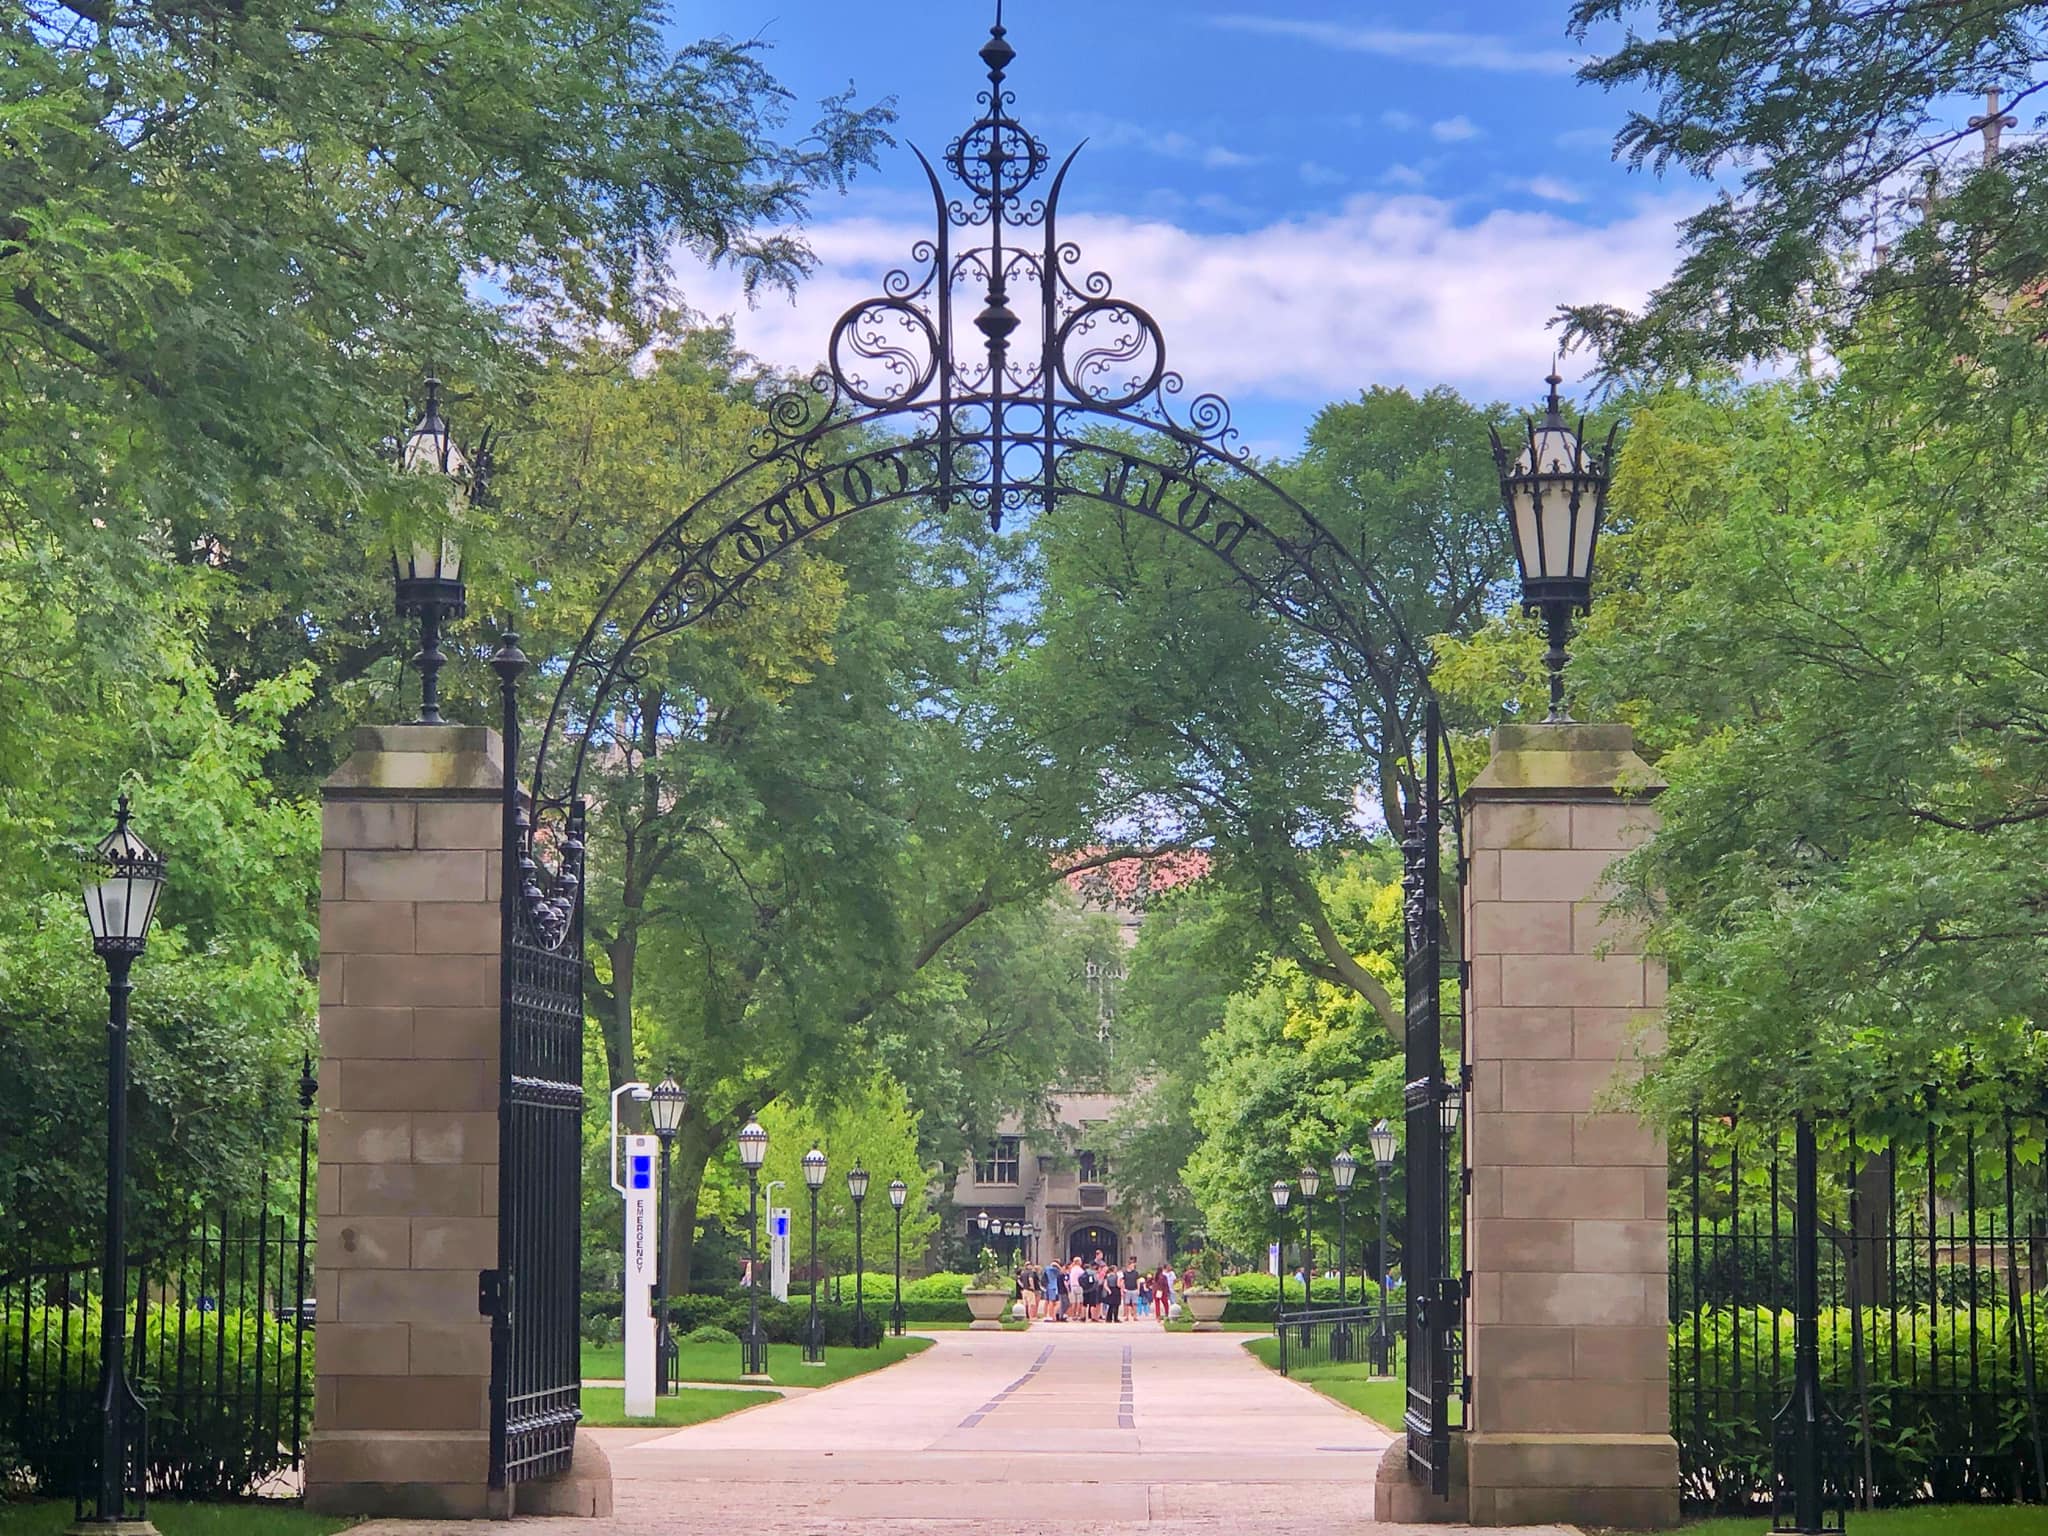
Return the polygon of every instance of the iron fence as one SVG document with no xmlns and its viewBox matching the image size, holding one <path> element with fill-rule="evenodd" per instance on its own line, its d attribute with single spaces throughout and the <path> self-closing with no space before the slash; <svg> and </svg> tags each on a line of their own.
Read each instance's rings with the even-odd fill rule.
<svg viewBox="0 0 2048 1536">
<path fill-rule="evenodd" d="M 204 1498 L 294 1495 L 314 1402 L 313 1209 L 309 1184 L 315 1083 L 309 1065 L 299 1084 L 300 1129 L 295 1189 L 262 1178 L 253 1208 L 204 1218 L 182 1239 L 131 1253 L 123 1344 L 127 1373 L 146 1409 L 140 1471 L 148 1494 Z M 69 1492 L 80 1512 L 98 1476 L 101 1263 L 62 1257 L 0 1269 L 0 1488 L 59 1498 Z"/>
<path fill-rule="evenodd" d="M 1388 1307 L 1383 1313 L 1377 1304 L 1311 1305 L 1277 1312 L 1278 1366 L 1282 1374 L 1332 1365 L 1358 1365 L 1377 1375 L 1398 1376 L 1405 1368 L 1408 1317 L 1405 1305 Z"/>
<path fill-rule="evenodd" d="M 1733 1118 L 1696 1117 L 1674 1144 L 1670 1224 L 1673 1428 L 1679 1443 L 1683 1500 L 1698 1510 L 1739 1512 L 1788 1502 L 1795 1483 L 1820 1479 L 1831 1507 L 2048 1498 L 2036 1364 L 2038 1329 L 2048 1318 L 2041 1121 L 1953 1122 L 1921 1105 L 1922 1135 L 1874 1141 L 1841 1124 L 1815 1126 L 1815 1219 L 1810 1228 L 1822 1444 L 1818 1454 L 1788 1461 L 1786 1408 L 1794 1389 L 1798 1248 L 1792 1132 L 1748 1127 Z"/>
</svg>

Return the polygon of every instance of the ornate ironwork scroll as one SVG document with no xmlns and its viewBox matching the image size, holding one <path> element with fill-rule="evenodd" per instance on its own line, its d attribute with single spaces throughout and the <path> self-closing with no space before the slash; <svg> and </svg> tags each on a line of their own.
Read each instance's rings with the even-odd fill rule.
<svg viewBox="0 0 2048 1536">
<path fill-rule="evenodd" d="M 581 892 L 561 855 L 589 747 L 621 691 L 632 686 L 658 644 L 737 601 L 753 575 L 806 537 L 859 511 L 900 504 L 976 508 L 999 528 L 1005 518 L 1077 498 L 1155 521 L 1209 550 L 1256 601 L 1320 639 L 1360 685 L 1390 699 L 1421 687 L 1421 657 L 1364 555 L 1347 547 L 1250 461 L 1220 395 L 1187 393 L 1157 321 L 1088 262 L 1061 226 L 1060 198 L 1078 149 L 1056 167 L 1045 145 L 1017 120 L 1006 75 L 1016 56 L 999 17 L 979 55 L 988 71 L 978 117 L 945 151 L 942 172 L 919 153 L 932 199 L 933 229 L 873 294 L 848 308 L 829 331 L 825 363 L 801 386 L 771 400 L 747 461 L 664 529 L 620 575 L 563 669 L 531 760 L 531 822 L 507 868 L 528 867 L 538 936 L 567 943 Z"/>
</svg>

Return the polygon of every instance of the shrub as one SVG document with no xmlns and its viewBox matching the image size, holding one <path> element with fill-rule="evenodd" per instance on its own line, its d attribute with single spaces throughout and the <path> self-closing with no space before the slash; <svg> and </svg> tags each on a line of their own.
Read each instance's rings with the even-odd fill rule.
<svg viewBox="0 0 2048 1536">
<path fill-rule="evenodd" d="M 913 1301 L 960 1301 L 973 1276 L 965 1273 L 948 1271 L 928 1275 L 913 1281 L 906 1280 L 904 1292 L 906 1303 Z"/>
<path fill-rule="evenodd" d="M 133 1382 L 148 1414 L 148 1478 L 152 1492 L 202 1500 L 246 1496 L 289 1465 L 294 1397 L 305 1428 L 311 1428 L 315 1335 L 256 1311 L 151 1308 L 144 1327 L 143 1366 Z M 68 1494 L 90 1470 L 99 1348 L 99 1308 L 91 1304 L 68 1307 L 33 1306 L 0 1312 L 0 1330 L 13 1346 L 6 1363 L 32 1391 L 0 1394 L 0 1441 L 12 1442 L 15 1477 L 43 1494 Z"/>
<path fill-rule="evenodd" d="M 739 1335 L 727 1328 L 714 1324 L 704 1324 L 691 1329 L 679 1342 L 691 1344 L 739 1344 Z"/>
<path fill-rule="evenodd" d="M 1826 1308 L 1819 1320 L 1823 1396 L 1841 1428 L 1837 1444 L 1847 1469 L 1860 1480 L 1866 1453 L 1861 1425 L 1868 1402 L 1870 1497 L 1875 1504 L 2004 1500 L 2034 1476 L 2024 1371 L 2010 1368 L 2021 1357 L 2011 1309 L 1979 1307 L 1975 1317 L 1978 1370 L 1975 1391 L 1956 1390 L 1972 1369 L 1971 1314 L 1966 1310 L 1924 1309 Z M 1768 1497 L 1772 1474 L 1771 1420 L 1791 1392 L 1795 1327 L 1790 1312 L 1720 1306 L 1680 1317 L 1671 1330 L 1672 1418 L 1680 1447 L 1682 1494 L 1689 1506 L 1720 1512 L 1746 1512 Z M 2023 1320 L 2030 1346 L 2048 1317 L 2048 1298 L 2032 1297 Z M 1863 1371 L 1860 1385 L 1856 1369 L 1859 1330 Z"/>
</svg>

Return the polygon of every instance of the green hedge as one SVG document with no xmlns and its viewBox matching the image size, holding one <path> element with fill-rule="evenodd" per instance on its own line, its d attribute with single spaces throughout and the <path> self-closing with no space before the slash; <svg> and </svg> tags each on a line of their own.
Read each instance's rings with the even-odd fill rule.
<svg viewBox="0 0 2048 1536">
<path fill-rule="evenodd" d="M 301 1436 L 312 1427 L 315 1333 L 255 1312 L 152 1309 L 147 1318 L 142 1372 L 133 1382 L 148 1410 L 149 1486 L 157 1493 L 200 1500 L 246 1496 L 290 1464 L 295 1383 Z M 96 1463 L 99 1308 L 92 1304 L 69 1307 L 37 1306 L 0 1311 L 7 1381 L 0 1383 L 0 1442 L 11 1446 L 11 1478 L 49 1496 L 67 1495 Z"/>
<path fill-rule="evenodd" d="M 670 1299 L 668 1308 L 672 1326 L 685 1332 L 704 1326 L 717 1326 L 742 1334 L 748 1323 L 749 1305 L 745 1291 L 717 1295 L 697 1294 Z M 789 1302 L 778 1302 L 766 1294 L 761 1297 L 761 1318 L 770 1343 L 801 1343 L 809 1314 L 809 1299 L 793 1294 Z M 908 1323 L 965 1322 L 972 1319 L 963 1297 L 952 1301 L 913 1300 L 906 1295 L 905 1313 Z M 845 1303 L 820 1302 L 819 1310 L 828 1345 L 850 1345 L 853 1341 L 855 1309 L 850 1298 Z M 867 1313 L 873 1325 L 887 1327 L 892 1301 L 887 1294 L 867 1297 Z"/>
<path fill-rule="evenodd" d="M 1269 1321 L 1273 1313 L 1281 1283 L 1278 1278 L 1264 1272 L 1250 1272 L 1225 1277 L 1221 1285 L 1232 1295 L 1223 1320 L 1231 1322 Z M 1353 1304 L 1378 1305 L 1380 1288 L 1362 1275 L 1348 1275 L 1343 1291 L 1344 1297 Z M 1318 1305 L 1335 1305 L 1339 1298 L 1338 1281 L 1333 1277 L 1327 1279 L 1317 1278 L 1313 1288 L 1313 1298 Z M 1303 1286 L 1290 1276 L 1285 1283 L 1287 1306 L 1301 1306 L 1304 1300 Z M 1390 1298 L 1390 1305 L 1397 1307 L 1403 1302 L 1398 1287 Z"/>
<path fill-rule="evenodd" d="M 1849 1308 L 1824 1309 L 1819 1321 L 1822 1383 L 1826 1403 L 1839 1422 L 1844 1469 L 1860 1480 L 1867 1455 L 1861 1426 L 1867 1397 L 1872 1501 L 1879 1505 L 2009 1499 L 2034 1482 L 2031 1431 L 2014 1314 L 2005 1307 L 1980 1307 L 1976 1314 L 1977 1390 L 1966 1391 L 1971 1365 L 1971 1315 L 1967 1310 L 1861 1309 L 1865 1390 L 1859 1392 L 1854 1366 L 1854 1318 Z M 1671 1330 L 1672 1420 L 1680 1448 L 1682 1492 L 1688 1505 L 1703 1510 L 1744 1513 L 1769 1496 L 1772 1469 L 1771 1418 L 1791 1392 L 1795 1327 L 1790 1315 L 1769 1309 L 1720 1307 L 1681 1317 Z M 2048 1297 L 2031 1297 L 2023 1318 L 2026 1344 L 2038 1348 L 2040 1326 L 2048 1320 Z M 2048 1390 L 2048 1366 L 2037 1365 L 2041 1387 Z"/>
</svg>

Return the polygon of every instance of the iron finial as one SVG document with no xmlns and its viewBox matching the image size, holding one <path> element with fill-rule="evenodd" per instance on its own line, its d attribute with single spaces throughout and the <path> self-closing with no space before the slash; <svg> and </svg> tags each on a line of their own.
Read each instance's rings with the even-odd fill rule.
<svg viewBox="0 0 2048 1536">
<path fill-rule="evenodd" d="M 1561 359 L 1554 353 L 1552 369 L 1546 380 L 1549 390 L 1546 406 L 1546 425 L 1562 425 L 1560 388 L 1562 383 L 1560 368 Z"/>
<path fill-rule="evenodd" d="M 1006 70 L 1016 56 L 1016 50 L 1008 43 L 1002 19 L 1002 4 L 998 0 L 996 18 L 991 28 L 990 39 L 979 51 L 979 56 L 988 68 L 992 85 L 999 90 Z"/>
</svg>

